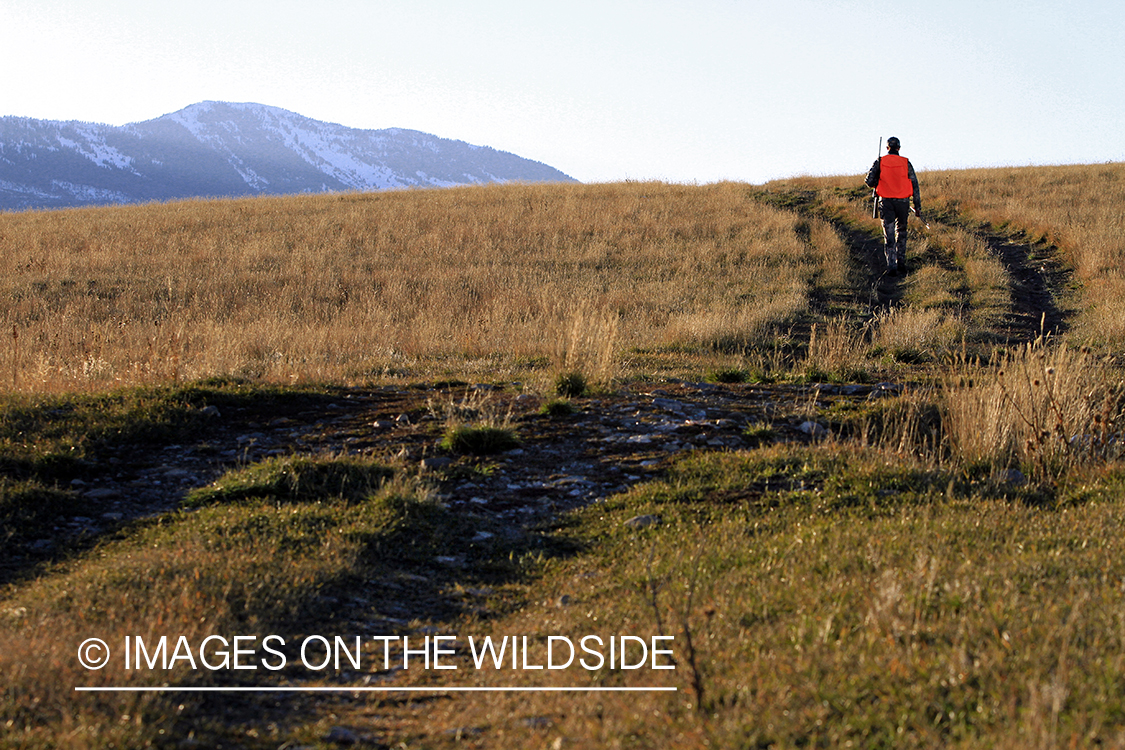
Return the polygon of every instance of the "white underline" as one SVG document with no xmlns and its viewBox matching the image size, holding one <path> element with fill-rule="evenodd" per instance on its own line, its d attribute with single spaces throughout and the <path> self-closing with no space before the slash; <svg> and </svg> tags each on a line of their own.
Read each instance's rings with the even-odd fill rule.
<svg viewBox="0 0 1125 750">
<path fill-rule="evenodd" d="M 113 687 L 74 687 L 75 691 L 82 692 L 674 692 L 679 690 L 675 687 Z"/>
</svg>

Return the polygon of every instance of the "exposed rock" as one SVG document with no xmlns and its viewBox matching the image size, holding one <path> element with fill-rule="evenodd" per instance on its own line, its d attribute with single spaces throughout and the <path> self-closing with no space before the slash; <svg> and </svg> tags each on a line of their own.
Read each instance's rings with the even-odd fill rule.
<svg viewBox="0 0 1125 750">
<path fill-rule="evenodd" d="M 662 522 L 659 516 L 648 514 L 650 515 L 639 515 L 631 518 L 625 521 L 624 525 L 634 529 L 642 529 L 654 525 L 658 525 Z"/>
<path fill-rule="evenodd" d="M 820 424 L 810 420 L 802 423 L 797 429 L 815 439 L 819 439 L 825 437 L 828 433 L 827 428 Z"/>
<path fill-rule="evenodd" d="M 119 497 L 121 493 L 119 489 L 112 487 L 104 487 L 87 491 L 83 493 L 83 497 L 92 500 L 105 500 Z"/>
<path fill-rule="evenodd" d="M 1024 486 L 1027 482 L 1027 478 L 1022 472 L 1017 469 L 1012 468 L 1004 472 L 1002 480 L 1004 484 L 1015 487 Z"/>
<path fill-rule="evenodd" d="M 685 407 L 683 403 L 672 399 L 664 398 L 654 398 L 652 402 L 655 407 L 680 414 L 684 413 Z"/>
<path fill-rule="evenodd" d="M 527 717 L 520 720 L 523 725 L 532 728 L 542 729 L 551 726 L 553 723 L 550 717 L 546 716 L 535 716 L 531 717 Z"/>
<path fill-rule="evenodd" d="M 348 728 L 341 726 L 335 726 L 322 738 L 326 742 L 349 746 L 359 744 L 362 740 L 359 734 Z"/>
</svg>

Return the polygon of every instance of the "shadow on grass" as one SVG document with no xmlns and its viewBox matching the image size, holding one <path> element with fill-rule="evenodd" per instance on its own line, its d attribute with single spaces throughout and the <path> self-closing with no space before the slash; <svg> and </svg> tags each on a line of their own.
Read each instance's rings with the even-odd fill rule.
<svg viewBox="0 0 1125 750">
<path fill-rule="evenodd" d="M 355 606 L 336 607 L 331 619 L 399 623 L 407 613 L 410 620 L 447 619 L 460 613 L 461 608 L 448 593 L 469 587 L 497 586 L 522 580 L 528 570 L 528 560 L 570 555 L 578 550 L 576 543 L 507 524 L 490 515 L 451 510 L 434 496 L 432 488 L 416 477 L 367 457 L 340 456 L 319 458 L 294 456 L 266 460 L 228 473 L 211 485 L 189 492 L 183 504 L 189 508 L 253 508 L 252 519 L 240 521 L 228 531 L 239 536 L 268 538 L 281 547 L 312 546 L 329 533 L 344 538 L 355 550 L 349 571 L 321 584 L 329 599 L 352 596 Z M 390 599 L 392 616 L 383 618 L 368 605 L 382 598 Z M 408 600 L 413 606 L 403 607 L 400 601 Z"/>
<path fill-rule="evenodd" d="M 213 484 L 190 493 L 182 510 L 135 522 L 98 542 L 96 554 L 74 554 L 66 565 L 40 569 L 38 577 L 12 591 L 11 611 L 34 613 L 34 619 L 0 622 L 0 635 L 14 652 L 28 654 L 26 672 L 0 710 L 14 731 L 60 738 L 65 732 L 55 706 L 71 706 L 74 686 L 95 679 L 132 687 L 252 687 L 355 684 L 361 677 L 394 680 L 395 669 L 381 675 L 382 648 L 371 636 L 414 636 L 468 617 L 482 622 L 523 607 L 524 584 L 539 574 L 545 561 L 577 553 L 579 543 L 506 524 L 493 517 L 451 510 L 419 476 L 364 456 L 271 458 L 233 471 Z M 195 737 L 201 746 L 246 745 L 244 726 L 260 726 L 261 716 L 273 716 L 284 731 L 303 731 L 336 699 L 272 693 L 249 695 L 152 693 L 141 696 L 126 713 L 144 715 L 134 728 L 122 727 L 118 716 L 130 705 L 116 699 L 84 704 L 84 732 L 122 731 L 123 746 L 160 745 L 163 738 Z M 45 632 L 57 643 L 77 643 L 94 632 L 111 645 L 144 633 L 150 650 L 166 634 L 165 657 L 179 653 L 167 666 L 150 669 L 114 667 L 97 673 L 59 671 L 58 660 L 77 670 L 72 654 L 36 656 Z M 279 670 L 198 667 L 179 651 L 180 638 L 195 647 L 207 638 L 238 636 L 279 636 L 286 665 Z M 309 633 L 363 640 L 366 656 L 358 675 L 335 666 L 322 670 L 304 668 L 300 650 Z M 47 699 L 31 688 L 41 683 L 52 686 Z M 223 658 L 212 646 L 209 658 Z"/>
<path fill-rule="evenodd" d="M 294 667 L 300 659 L 300 633 L 337 634 L 371 649 L 360 673 L 368 678 L 393 680 L 397 669 L 382 673 L 383 650 L 371 637 L 406 636 L 412 638 L 469 617 L 481 622 L 506 615 L 525 605 L 521 586 L 536 577 L 546 560 L 571 556 L 581 551 L 581 541 L 508 525 L 490 516 L 454 511 L 442 504 L 419 479 L 364 458 L 340 457 L 315 460 L 306 458 L 273 459 L 232 473 L 215 484 L 190 494 L 185 503 L 199 508 L 198 513 L 228 517 L 222 533 L 242 540 L 252 549 L 257 539 L 298 559 L 319 555 L 331 537 L 347 549 L 346 563 L 296 594 L 284 606 L 234 612 L 240 629 L 283 634 L 287 644 L 280 649 Z M 200 696 L 194 711 L 179 720 L 169 736 L 192 736 L 216 743 L 243 736 L 242 725 L 261 725 L 263 715 L 275 715 L 275 723 L 299 731 L 343 696 L 268 695 Z M 279 676 L 287 684 L 348 684 L 360 678 L 334 668 L 318 674 L 296 668 Z M 274 675 L 228 673 L 193 675 L 183 684 L 261 685 L 263 679 L 273 684 Z M 395 702 L 395 696 L 379 696 L 373 700 Z M 421 702 L 440 698 L 421 696 Z"/>
<path fill-rule="evenodd" d="M 29 579 L 41 568 L 88 551 L 102 542 L 119 537 L 127 525 L 112 520 L 77 528 L 72 523 L 75 518 L 99 518 L 106 509 L 101 502 L 84 495 L 74 483 L 77 479 L 88 487 L 130 471 L 170 445 L 209 439 L 218 428 L 238 430 L 242 425 L 301 411 L 325 411 L 345 390 L 333 387 L 285 388 L 257 385 L 239 379 L 223 378 L 175 388 L 130 389 L 108 394 L 28 397 L 10 396 L 0 400 L 0 586 Z"/>
</svg>

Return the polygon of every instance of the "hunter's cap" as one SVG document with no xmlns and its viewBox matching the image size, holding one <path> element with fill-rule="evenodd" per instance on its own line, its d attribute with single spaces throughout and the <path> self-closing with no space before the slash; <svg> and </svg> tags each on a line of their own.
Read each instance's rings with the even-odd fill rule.
<svg viewBox="0 0 1125 750">
<path fill-rule="evenodd" d="M 893 136 L 888 138 L 887 143 L 888 147 L 896 149 L 900 148 L 900 142 L 899 138 Z"/>
</svg>

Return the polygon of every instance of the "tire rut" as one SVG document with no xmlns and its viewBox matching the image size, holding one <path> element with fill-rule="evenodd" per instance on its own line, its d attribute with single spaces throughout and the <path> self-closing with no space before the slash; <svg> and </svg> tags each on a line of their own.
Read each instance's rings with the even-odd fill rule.
<svg viewBox="0 0 1125 750">
<path fill-rule="evenodd" d="M 1068 330 L 1071 312 L 1060 306 L 1059 301 L 1069 275 L 1059 262 L 1057 248 L 1019 242 L 996 233 L 978 230 L 969 230 L 983 241 L 1004 266 L 1010 281 L 1014 309 L 1009 315 L 1012 338 L 1016 343 L 1029 343 L 1040 336 L 1061 334 Z"/>
<path fill-rule="evenodd" d="M 929 220 L 936 224 L 962 229 L 980 240 L 1001 263 L 1008 278 L 1012 305 L 1002 329 L 996 332 L 997 337 L 1010 344 L 1027 344 L 1042 336 L 1062 334 L 1069 329 L 1069 320 L 1073 312 L 1061 303 L 1070 274 L 1059 257 L 1058 248 L 1038 243 L 1021 241 L 1017 236 L 1004 234 L 987 226 L 975 227 L 959 217 L 935 216 Z M 869 313 L 891 308 L 902 296 L 902 282 L 910 277 L 897 277 L 875 271 L 883 266 L 883 241 L 840 220 L 826 217 L 833 228 L 850 249 L 854 260 L 865 269 L 864 282 L 870 292 Z M 944 257 L 945 250 L 938 247 L 933 262 L 949 271 L 956 267 L 949 258 Z M 911 222 L 912 244 L 918 240 L 918 222 L 916 218 Z M 958 297 L 963 299 L 963 308 L 971 304 L 965 294 L 950 290 Z M 797 210 L 816 213 L 809 204 Z"/>
</svg>

